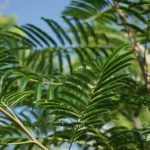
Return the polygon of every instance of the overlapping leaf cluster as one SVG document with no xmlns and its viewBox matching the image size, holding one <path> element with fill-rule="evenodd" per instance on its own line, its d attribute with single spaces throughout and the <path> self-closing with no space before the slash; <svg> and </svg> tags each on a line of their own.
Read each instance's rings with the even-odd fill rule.
<svg viewBox="0 0 150 150">
<path fill-rule="evenodd" d="M 148 93 L 137 64 L 133 58 L 131 46 L 124 45 L 118 48 L 119 45 L 130 42 L 124 32 L 124 26 L 132 28 L 135 32 L 138 40 L 142 46 L 143 43 L 147 53 L 149 50 L 149 38 L 148 34 L 149 26 L 149 1 L 123 1 L 91 0 L 74 0 L 65 10 L 62 18 L 66 25 L 65 29 L 55 21 L 44 18 L 41 19 L 49 26 L 50 33 L 48 33 L 37 26 L 30 24 L 14 27 L 18 32 L 6 31 L 0 30 L 0 104 L 0 108 L 2 108 L 12 115 L 16 115 L 25 126 L 34 133 L 35 138 L 49 149 L 54 149 L 53 146 L 60 147 L 67 141 L 69 150 L 75 142 L 81 149 L 87 150 L 92 148 L 96 150 L 99 149 L 118 150 L 122 149 L 127 150 L 134 149 L 142 150 L 149 149 L 149 142 L 148 137 L 150 132 L 148 122 L 145 117 L 142 121 L 141 116 L 147 114 L 150 102 L 149 93 Z M 37 148 L 34 144 L 28 142 L 29 138 L 13 121 L 2 113 L 0 113 L 0 149 L 11 149 L 18 150 L 23 148 L 28 150 Z M 130 23 L 122 24 L 119 19 L 119 17 L 114 8 L 114 2 L 119 3 L 121 9 L 126 15 Z M 138 19 L 139 24 L 135 23 Z"/>
</svg>

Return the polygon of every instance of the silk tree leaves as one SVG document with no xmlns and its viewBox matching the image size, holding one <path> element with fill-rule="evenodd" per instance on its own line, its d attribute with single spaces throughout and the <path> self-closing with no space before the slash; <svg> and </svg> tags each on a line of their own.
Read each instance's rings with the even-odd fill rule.
<svg viewBox="0 0 150 150">
<path fill-rule="evenodd" d="M 0 69 L 0 92 L 1 96 L 5 95 L 8 92 L 15 91 L 16 94 L 25 95 L 21 92 L 27 91 L 31 89 L 34 91 L 33 94 L 32 98 L 30 98 L 30 101 L 23 101 L 24 104 L 29 105 L 35 100 L 41 100 L 44 95 L 44 99 L 45 98 L 49 97 L 49 93 L 48 88 L 53 86 L 52 84 L 56 85 L 56 87 L 58 82 L 58 85 L 61 84 L 57 79 L 57 78 L 56 74 L 55 77 L 49 76 L 44 76 L 28 71 L 24 68 L 20 67 L 16 67 L 18 66 L 18 64 L 13 57 L 10 57 L 9 50 L 7 49 L 1 49 L 0 54 L 1 54 Z M 10 102 L 8 99 L 8 104 L 12 105 L 15 104 L 15 106 L 22 104 L 22 103 L 19 102 L 24 98 L 20 98 L 20 100 L 16 100 L 16 103 L 11 101 L 15 101 L 15 99 L 10 100 Z M 10 97 L 12 96 L 13 99 L 13 96 L 14 95 L 11 95 Z"/>
<path fill-rule="evenodd" d="M 109 140 L 110 146 L 111 144 L 114 149 L 126 149 L 131 148 L 136 150 L 137 149 L 144 150 L 144 145 L 142 137 L 140 132 L 135 130 L 131 130 L 124 127 L 115 127 L 111 129 L 106 132 L 110 133 L 110 135 Z M 119 145 L 115 144 L 119 141 Z"/>
<path fill-rule="evenodd" d="M 107 58 L 102 61 L 96 60 L 93 65 L 86 66 L 86 69 L 82 69 L 77 72 L 75 72 L 70 76 L 68 76 L 64 83 L 60 88 L 58 86 L 57 95 L 53 100 L 41 101 L 37 102 L 37 106 L 41 107 L 45 110 L 49 111 L 49 113 L 55 112 L 55 115 L 63 113 L 62 120 L 66 116 L 70 118 L 75 119 L 79 124 L 77 128 L 77 134 L 80 129 L 89 128 L 87 127 L 97 126 L 101 121 L 106 119 L 110 114 L 110 112 L 116 107 L 111 107 L 116 103 L 114 97 L 116 94 L 114 89 L 118 88 L 123 85 L 122 81 L 127 75 L 119 73 L 122 69 L 126 68 L 131 62 L 133 59 L 131 56 L 131 52 L 122 50 L 127 48 L 127 46 L 123 46 L 113 51 L 113 53 Z"/>
<path fill-rule="evenodd" d="M 33 30 L 35 30 L 38 34 L 38 36 L 39 34 L 42 38 L 44 42 L 45 41 L 46 45 L 49 46 L 51 45 L 49 45 L 50 41 L 52 45 L 53 43 L 53 46 L 57 46 L 57 44 L 50 35 L 49 35 L 44 31 L 36 26 L 31 24 L 27 24 L 27 26 L 28 26 Z M 42 37 L 42 34 L 44 36 L 44 37 Z M 47 43 L 48 42 L 49 40 L 49 43 Z M 43 38 L 47 38 L 45 39 Z M 40 34 L 41 34 L 41 35 L 40 35 Z M 46 40 L 47 39 L 47 41 Z"/>
<path fill-rule="evenodd" d="M 66 7 L 67 8 L 63 11 L 63 15 L 68 16 L 75 16 L 80 19 L 85 20 L 91 22 L 89 21 L 94 21 L 99 22 L 99 20 L 101 24 L 104 23 L 117 22 L 116 16 L 114 14 L 113 16 L 114 10 L 112 7 L 112 2 L 104 0 L 100 0 L 102 1 L 100 2 L 97 0 L 92 1 L 86 0 L 72 0 L 70 4 L 70 6 Z"/>
<path fill-rule="evenodd" d="M 42 18 L 49 26 L 54 32 L 55 34 L 56 32 L 56 36 L 57 36 L 59 40 L 62 45 L 65 45 L 65 43 L 63 39 L 64 37 L 66 41 L 71 45 L 72 44 L 72 40 L 71 39 L 68 35 L 69 34 L 66 34 L 65 30 L 57 23 L 55 21 L 48 19 Z"/>
<path fill-rule="evenodd" d="M 51 74 L 68 72 L 72 72 L 74 66 L 78 66 L 82 65 L 85 66 L 83 62 L 90 61 L 95 58 L 102 53 L 106 53 L 106 50 L 103 51 L 103 48 L 98 45 L 99 41 L 99 38 L 95 32 L 93 28 L 91 23 L 89 23 L 79 20 L 76 18 L 68 18 L 64 16 L 62 18 L 67 26 L 67 31 L 60 25 L 56 22 L 50 19 L 42 18 L 47 25 L 50 29 L 50 34 L 35 25 L 29 24 L 21 27 L 17 26 L 15 27 L 25 35 L 21 35 L 11 31 L 8 31 L 6 34 L 18 39 L 18 42 L 20 39 L 20 44 L 17 42 L 16 46 L 13 45 L 12 53 L 18 60 L 20 65 L 28 71 L 32 71 L 32 72 L 44 75 Z M 51 35 L 55 35 L 55 37 Z"/>
<path fill-rule="evenodd" d="M 32 95 L 33 95 L 33 91 L 27 91 L 21 92 L 13 91 L 15 92 L 10 92 L 5 94 L 5 95 L 2 96 L 1 101 L 2 102 L 6 103 L 12 106 L 19 105 L 17 104 L 22 104 L 23 103 L 23 99 L 24 100 L 28 97 Z"/>
<path fill-rule="evenodd" d="M 57 39 L 52 38 L 50 34 L 47 33 L 38 27 L 34 25 L 30 24 L 25 25 L 21 27 L 16 26 L 18 27 L 17 28 L 29 36 L 29 40 L 33 41 L 33 43 L 42 48 L 43 46 L 46 47 L 58 47 L 66 45 L 66 46 L 74 44 L 77 44 L 81 46 L 85 44 L 84 43 L 88 44 L 89 36 L 89 35 L 94 37 L 92 38 L 96 38 L 93 30 L 90 24 L 86 25 L 86 23 L 74 17 L 70 18 L 63 16 L 62 18 L 68 26 L 69 28 L 67 29 L 69 32 L 67 32 L 63 29 L 65 28 L 63 27 L 56 22 L 52 20 L 46 18 L 42 18 L 43 21 L 48 25 L 52 32 L 56 37 Z M 70 32 L 73 36 L 74 37 L 70 36 L 69 31 Z M 76 43 L 72 40 L 76 39 Z M 82 44 L 81 42 L 81 38 L 83 42 Z"/>
<path fill-rule="evenodd" d="M 70 4 L 70 6 L 66 7 L 66 8 L 63 13 L 64 15 L 69 16 L 76 16 L 76 17 L 81 19 L 96 20 L 101 19 L 101 23 L 102 21 L 102 20 L 106 22 L 109 21 L 113 22 L 117 19 L 111 14 L 115 14 L 114 7 L 114 2 L 111 0 L 101 0 L 101 2 L 100 2 L 97 0 L 92 1 L 86 0 L 72 0 Z M 141 12 L 145 9 L 147 9 L 150 3 L 147 1 L 135 1 L 137 2 L 128 1 L 124 0 L 126 1 L 117 1 L 120 7 L 119 8 L 125 11 L 126 14 L 130 17 L 135 17 L 139 19 L 141 21 L 145 23 L 146 20 L 145 19 L 142 15 L 141 17 Z"/>
<path fill-rule="evenodd" d="M 36 74 L 30 72 L 24 71 L 19 70 L 19 71 L 14 72 L 14 77 L 11 79 L 6 77 L 4 81 L 7 82 L 8 86 L 7 84 L 4 88 L 5 92 L 8 91 L 15 89 L 21 92 L 32 89 L 33 93 L 33 95 L 29 103 L 29 101 L 25 103 L 30 105 L 31 102 L 41 100 L 43 98 L 48 98 L 50 94 L 49 93 L 49 88 L 54 88 L 62 84 L 55 76 L 55 78 L 51 76 L 49 77 L 44 76 L 40 76 Z M 15 82 L 17 84 L 14 86 Z M 9 81 L 6 81 L 7 80 Z"/>
<path fill-rule="evenodd" d="M 71 21 L 69 21 L 71 20 L 66 17 L 64 16 L 62 17 L 65 22 L 69 27 L 69 28 L 72 32 L 70 33 L 72 33 L 74 38 L 78 44 L 81 44 L 79 35 L 75 26 Z"/>
<path fill-rule="evenodd" d="M 24 104 L 28 105 L 32 104 L 30 103 L 37 100 L 41 100 L 44 96 L 44 98 L 48 98 L 50 94 L 49 93 L 48 88 L 50 87 L 57 86 L 57 84 L 58 82 L 58 85 L 61 84 L 57 79 L 57 78 L 56 74 L 55 77 L 49 76 L 44 76 L 34 73 L 31 71 L 27 71 L 26 68 L 21 67 L 17 67 L 19 66 L 19 64 L 16 60 L 15 57 L 13 57 L 9 49 L 8 50 L 8 45 L 4 42 L 2 40 L 0 50 L 0 57 L 1 55 L 0 62 L 0 94 L 2 98 L 2 101 L 6 101 L 9 105 L 15 106 Z M 28 95 L 30 98 L 30 100 L 28 101 L 24 100 Z M 33 90 L 33 94 L 30 90 L 31 89 Z M 32 93 L 32 97 L 29 96 L 31 95 L 31 94 Z M 6 94 L 7 92 L 8 94 L 8 95 Z"/>
<path fill-rule="evenodd" d="M 18 64 L 18 61 L 16 61 L 15 57 L 12 56 L 7 48 L 9 46 L 5 43 L 7 42 L 1 41 L 0 42 L 0 93 L 1 95 L 3 91 L 3 87 L 6 86 L 7 83 L 3 81 L 5 81 L 5 76 L 6 78 L 11 75 L 13 74 L 11 73 L 15 70 L 18 70 L 20 68 Z"/>
<path fill-rule="evenodd" d="M 119 99 L 121 99 L 120 104 L 121 106 L 119 111 L 124 115 L 130 120 L 130 113 L 135 117 L 139 117 L 139 116 L 146 107 L 150 110 L 150 100 L 149 95 L 146 90 L 145 86 L 141 86 L 141 83 L 139 83 L 134 79 L 126 78 L 125 83 L 129 85 L 128 86 L 122 87 L 118 90 L 119 95 Z M 124 108 L 129 108 L 127 109 L 122 109 Z"/>
<path fill-rule="evenodd" d="M 134 30 L 137 37 L 137 41 L 144 45 L 148 45 L 149 41 L 148 31 L 149 31 L 148 19 L 150 2 L 148 1 L 126 1 L 128 0 L 122 1 L 116 1 L 117 5 L 119 6 L 118 8 L 123 12 L 126 19 L 127 24 L 120 24 L 120 22 L 117 17 L 118 17 L 118 15 L 114 8 L 114 5 L 115 1 L 111 0 L 101 0 L 101 3 L 97 0 L 92 1 L 86 0 L 72 0 L 70 4 L 65 10 L 63 14 L 67 16 L 75 16 L 80 19 L 85 20 L 93 23 L 94 20 L 94 24 L 97 29 L 95 28 L 95 32 L 100 33 L 98 32 L 102 31 L 106 34 L 104 35 L 109 35 L 108 39 L 109 43 L 110 44 L 114 44 L 114 41 L 117 41 L 117 43 L 123 42 L 124 44 L 124 34 L 116 38 L 114 36 L 114 32 L 118 35 L 117 31 L 121 32 L 120 31 L 121 28 L 128 27 Z M 109 31 L 110 29 L 116 30 L 111 34 Z M 113 36 L 112 38 L 111 35 L 113 35 Z M 115 24 L 114 25 L 114 26 L 111 25 Z"/>
<path fill-rule="evenodd" d="M 75 16 L 81 19 L 86 19 L 91 17 L 94 16 L 98 15 L 99 11 L 100 10 L 106 7 L 107 6 L 109 6 L 109 2 L 108 4 L 107 1 L 103 0 L 100 2 L 97 0 L 93 0 L 92 2 L 89 0 L 72 0 L 70 4 L 71 5 L 67 7 L 63 13 L 64 15 L 69 16 Z"/>
<path fill-rule="evenodd" d="M 19 38 L 33 45 L 33 48 L 28 47 L 30 48 L 23 49 L 23 46 L 22 48 L 18 45 L 17 47 L 13 49 L 15 51 L 17 59 L 19 59 L 21 65 L 26 66 L 26 70 L 31 70 L 35 73 L 40 73 L 43 75 L 51 74 L 55 74 L 57 72 L 62 73 L 68 71 L 72 73 L 74 65 L 77 59 L 77 61 L 79 65 L 83 65 L 84 60 L 85 61 L 90 61 L 89 59 L 93 58 L 92 59 L 97 57 L 102 52 L 103 54 L 102 48 L 101 47 L 97 45 L 99 40 L 98 36 L 95 33 L 94 29 L 93 29 L 91 24 L 83 21 L 81 21 L 76 18 L 68 18 L 64 16 L 62 18 L 67 26 L 66 29 L 68 30 L 66 31 L 63 26 L 60 25 L 56 22 L 52 20 L 46 18 L 42 18 L 43 21 L 47 24 L 50 29 L 50 33 L 48 33 L 40 28 L 34 25 L 30 24 L 25 25 L 21 27 L 16 26 L 17 28 L 18 29 L 26 35 L 25 37 L 20 36 L 15 33 L 14 32 L 14 37 Z M 12 31 L 10 35 L 13 35 Z M 19 52 L 16 51 L 19 50 Z M 64 68 L 69 68 L 67 69 Z"/>
<path fill-rule="evenodd" d="M 15 65 L 17 62 L 15 59 L 10 53 L 7 48 L 9 46 L 5 43 L 7 42 L 1 41 L 0 42 L 0 71 L 7 70 Z"/>
</svg>

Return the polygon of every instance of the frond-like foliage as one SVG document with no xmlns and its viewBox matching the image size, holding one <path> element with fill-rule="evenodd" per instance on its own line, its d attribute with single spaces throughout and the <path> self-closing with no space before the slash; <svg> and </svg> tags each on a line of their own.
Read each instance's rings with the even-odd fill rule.
<svg viewBox="0 0 150 150">
<path fill-rule="evenodd" d="M 104 53 L 105 55 L 106 51 L 105 48 L 98 46 L 99 38 L 95 33 L 90 23 L 88 23 L 81 21 L 74 17 L 68 18 L 64 16 L 63 19 L 67 26 L 68 32 L 65 31 L 64 28 L 54 21 L 49 19 L 43 18 L 42 19 L 48 26 L 50 29 L 50 33 L 45 32 L 40 28 L 34 25 L 30 24 L 20 27 L 15 27 L 23 34 L 21 35 L 11 31 L 7 31 L 1 35 L 4 37 L 2 38 L 7 40 L 11 38 L 11 43 L 8 43 L 15 48 L 13 48 L 13 55 L 15 55 L 19 61 L 20 65 L 24 67 L 28 70 L 38 74 L 47 75 L 51 75 L 57 73 L 68 72 L 72 72 L 75 65 L 79 66 L 79 64 L 84 65 L 83 62 L 85 62 L 94 59 L 99 55 Z M 78 64 L 75 64 L 75 59 L 79 59 Z M 15 42 L 15 44 L 12 44 L 12 41 Z M 57 38 L 55 39 L 52 35 Z M 18 43 L 17 40 L 15 40 L 18 39 Z"/>
<path fill-rule="evenodd" d="M 148 33 L 149 27 L 149 10 L 150 2 L 146 0 L 140 1 L 130 1 L 126 0 L 122 1 L 114 0 L 103 0 L 100 2 L 97 0 L 92 1 L 86 0 L 73 0 L 68 7 L 64 10 L 63 14 L 69 16 L 75 16 L 78 18 L 91 22 L 97 22 L 95 26 L 97 30 L 97 27 L 100 31 L 95 30 L 100 33 L 101 29 L 105 34 L 106 36 L 112 34 L 112 28 L 116 33 L 118 36 L 118 28 L 120 32 L 120 28 L 121 29 L 130 27 L 136 33 L 138 37 L 138 42 L 139 40 L 141 44 L 145 44 L 145 42 L 148 47 L 149 39 Z M 116 4 L 119 9 L 123 12 L 126 19 L 122 22 L 119 17 L 118 13 L 116 10 Z M 123 35 L 124 34 L 120 34 L 119 39 L 116 37 L 112 37 L 116 40 L 122 39 Z M 115 40 L 111 41 L 111 37 L 110 37 L 107 39 L 110 40 L 110 44 L 112 42 L 113 45 L 114 41 Z M 112 24 L 113 26 L 109 25 Z M 106 25 L 101 25 L 104 24 Z"/>
<path fill-rule="evenodd" d="M 70 76 L 68 76 L 64 83 L 60 88 L 58 87 L 55 92 L 56 96 L 55 99 L 48 100 L 44 101 L 43 100 L 38 102 L 37 104 L 41 109 L 41 107 L 45 110 L 52 115 L 56 115 L 58 122 L 65 121 L 64 119 L 69 119 L 68 121 L 71 125 L 74 121 L 74 128 L 75 132 L 74 133 L 73 140 L 82 140 L 82 137 L 89 134 L 98 128 L 101 128 L 104 124 L 109 123 L 109 121 L 113 119 L 113 112 L 117 109 L 119 102 L 115 92 L 119 87 L 123 86 L 123 80 L 127 75 L 123 73 L 119 73 L 120 71 L 129 65 L 131 60 L 132 60 L 131 56 L 130 56 L 132 52 L 128 51 L 125 52 L 121 50 L 125 47 L 123 47 L 115 50 L 107 59 L 97 60 L 96 61 L 77 72 L 75 72 Z M 106 144 L 108 139 L 102 136 L 102 144 L 96 146 L 103 146 L 108 148 L 111 146 Z M 98 130 L 98 134 L 102 134 Z M 55 133 L 54 136 L 55 138 Z"/>
<path fill-rule="evenodd" d="M 62 15 L 63 25 L 60 24 L 50 19 L 42 18 L 43 23 L 47 26 L 47 30 L 32 24 L 28 24 L 21 26 L 16 26 L 11 29 L 7 29 L 0 28 L 0 149 L 4 150 L 8 149 L 15 150 L 19 149 L 30 150 L 37 149 L 37 145 L 45 150 L 50 149 L 54 149 L 68 143 L 68 150 L 71 150 L 72 146 L 75 142 L 79 149 L 88 150 L 94 149 L 95 150 L 146 150 L 150 149 L 149 136 L 150 132 L 149 119 L 150 100 L 149 95 L 149 59 L 150 39 L 149 35 L 150 21 L 150 4 L 149 0 L 86 0 L 72 0 L 70 4 L 64 11 Z M 138 60 L 133 61 L 132 50 Z M 126 45 L 131 42 L 131 46 Z"/>
</svg>

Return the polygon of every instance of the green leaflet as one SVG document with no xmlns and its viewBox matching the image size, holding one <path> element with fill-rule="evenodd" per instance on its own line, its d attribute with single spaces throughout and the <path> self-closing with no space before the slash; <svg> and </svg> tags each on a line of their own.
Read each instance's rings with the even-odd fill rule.
<svg viewBox="0 0 150 150">
<path fill-rule="evenodd" d="M 57 44 L 50 35 L 49 35 L 44 31 L 36 26 L 31 24 L 26 24 L 31 28 L 32 28 L 38 32 L 40 34 L 44 36 L 42 37 L 44 37 L 48 40 L 55 46 L 57 46 Z M 48 45 L 49 47 L 49 44 Z"/>
<path fill-rule="evenodd" d="M 56 24 L 55 24 L 50 20 L 43 18 L 42 18 L 49 26 L 56 35 L 62 45 L 65 45 L 64 39 L 62 37 L 61 33 L 59 32 L 57 27 Z"/>
<path fill-rule="evenodd" d="M 33 91 L 29 91 L 19 92 L 14 91 L 16 92 L 11 92 L 3 96 L 2 95 L 1 101 L 5 103 L 7 103 L 12 106 L 14 107 L 15 105 L 20 104 L 24 101 L 22 100 L 26 100 L 25 99 L 33 94 Z"/>
<path fill-rule="evenodd" d="M 125 48 L 124 46 L 119 48 L 112 52 L 112 53 L 109 57 L 104 59 L 102 64 L 97 62 L 102 60 L 96 60 L 96 62 L 88 67 L 75 72 L 70 76 L 66 77 L 66 84 L 59 87 L 55 98 L 50 102 L 45 102 L 39 103 L 39 107 L 46 107 L 46 111 L 53 113 L 57 113 L 59 119 L 67 118 L 69 116 L 73 115 L 71 119 L 76 119 L 77 123 L 79 123 L 77 132 L 81 128 L 85 128 L 87 125 L 93 127 L 98 127 L 99 117 L 101 117 L 102 121 L 105 117 L 110 115 L 113 107 L 111 106 L 116 104 L 113 98 L 117 95 L 113 91 L 117 88 L 123 85 L 122 80 L 128 75 L 119 73 L 123 69 L 127 67 L 130 63 L 132 61 L 131 52 L 121 50 Z M 73 138 L 77 139 L 79 135 L 78 134 Z M 80 135 L 81 136 L 86 133 L 81 132 Z M 61 114 L 64 110 L 63 116 Z M 86 132 L 88 132 L 88 128 L 87 130 Z"/>
</svg>

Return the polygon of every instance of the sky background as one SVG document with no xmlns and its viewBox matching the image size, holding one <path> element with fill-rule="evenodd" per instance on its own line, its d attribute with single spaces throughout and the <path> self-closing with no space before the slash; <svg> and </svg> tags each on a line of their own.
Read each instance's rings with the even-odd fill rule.
<svg viewBox="0 0 150 150">
<path fill-rule="evenodd" d="M 17 19 L 19 25 L 23 25 L 27 23 L 32 23 L 36 25 L 40 25 L 42 21 L 39 19 L 42 17 L 53 19 L 61 23 L 60 16 L 61 16 L 61 12 L 64 10 L 65 6 L 67 6 L 70 2 L 72 0 L 0 0 L 0 5 L 3 4 L 0 8 L 0 11 L 2 11 L 4 15 L 12 15 L 12 14 L 16 15 Z"/>
<path fill-rule="evenodd" d="M 68 6 L 71 0 L 0 0 L 0 12 L 4 15 L 6 16 L 15 15 L 17 20 L 17 25 L 24 25 L 28 23 L 33 24 L 39 27 L 43 30 L 52 35 L 57 42 L 58 44 L 59 42 L 56 37 L 53 33 L 48 26 L 41 18 L 42 17 L 55 20 L 58 23 L 62 26 L 64 26 L 64 23 L 62 19 L 61 18 L 61 12 L 66 8 L 64 7 Z"/>
</svg>

